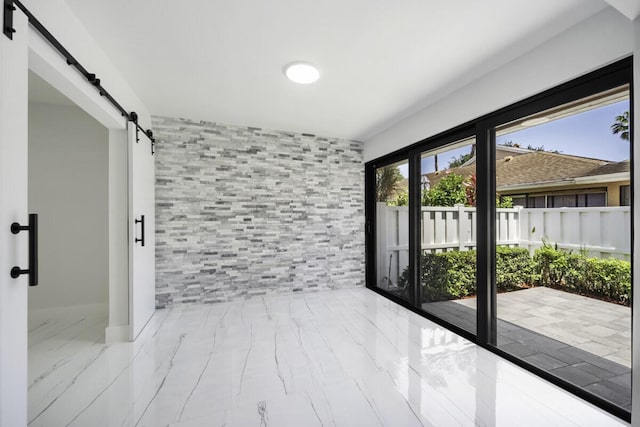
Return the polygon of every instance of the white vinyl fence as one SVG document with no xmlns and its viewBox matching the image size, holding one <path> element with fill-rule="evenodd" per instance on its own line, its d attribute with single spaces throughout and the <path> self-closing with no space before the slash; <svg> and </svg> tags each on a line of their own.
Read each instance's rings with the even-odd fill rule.
<svg viewBox="0 0 640 427">
<path fill-rule="evenodd" d="M 592 257 L 612 257 L 630 260 L 631 222 L 630 207 L 561 208 L 545 209 L 516 207 L 507 209 L 496 209 L 496 230 L 497 244 L 528 248 L 531 252 L 543 245 L 543 240 L 561 249 L 586 252 Z M 435 253 L 456 250 L 463 251 L 476 248 L 476 208 L 460 206 L 451 207 L 422 207 L 421 224 L 421 247 L 423 251 Z M 399 276 L 408 267 L 408 207 L 387 206 L 383 203 L 377 203 L 377 251 L 378 281 L 396 284 Z"/>
</svg>

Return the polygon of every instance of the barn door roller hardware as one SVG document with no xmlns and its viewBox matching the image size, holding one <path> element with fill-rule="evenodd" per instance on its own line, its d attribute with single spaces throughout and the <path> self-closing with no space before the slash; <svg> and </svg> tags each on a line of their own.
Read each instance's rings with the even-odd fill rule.
<svg viewBox="0 0 640 427">
<path fill-rule="evenodd" d="M 3 13 L 3 32 L 9 39 L 13 39 L 13 33 L 16 31 L 13 27 L 13 13 L 16 9 L 13 4 L 13 0 L 4 0 Z"/>
<path fill-rule="evenodd" d="M 145 130 L 139 125 L 137 113 L 134 120 L 133 114 L 124 109 L 102 85 L 101 80 L 97 77 L 95 73 L 91 73 L 79 63 L 77 59 L 54 37 L 34 15 L 18 0 L 3 0 L 4 4 L 3 13 L 3 32 L 9 39 L 13 39 L 13 35 L 16 31 L 13 27 L 13 12 L 18 8 L 26 15 L 31 26 L 45 38 L 51 45 L 55 49 L 64 57 L 68 65 L 73 67 L 93 86 L 97 89 L 100 96 L 104 97 L 128 120 L 134 122 L 137 129 L 143 132 L 151 142 L 151 151 L 154 155 L 154 147 L 155 141 L 150 130 Z"/>
<path fill-rule="evenodd" d="M 133 122 L 136 126 L 136 143 L 140 142 L 139 133 L 142 129 L 138 124 L 138 117 L 137 113 L 132 111 L 129 115 L 129 120 Z M 153 136 L 153 132 L 149 129 L 143 132 L 148 138 L 151 142 L 151 155 L 155 155 L 155 140 Z"/>
</svg>

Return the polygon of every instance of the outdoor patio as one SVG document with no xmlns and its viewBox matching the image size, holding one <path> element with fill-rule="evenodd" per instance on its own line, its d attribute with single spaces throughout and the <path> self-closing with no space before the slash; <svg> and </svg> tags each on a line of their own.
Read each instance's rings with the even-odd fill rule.
<svg viewBox="0 0 640 427">
<path fill-rule="evenodd" d="M 631 405 L 631 312 L 629 307 L 543 287 L 538 287 L 512 292 L 498 294 L 498 348 L 511 353 L 536 366 L 588 390 L 629 410 Z M 465 329 L 474 331 L 476 320 L 476 298 L 422 304 L 423 309 Z"/>
</svg>

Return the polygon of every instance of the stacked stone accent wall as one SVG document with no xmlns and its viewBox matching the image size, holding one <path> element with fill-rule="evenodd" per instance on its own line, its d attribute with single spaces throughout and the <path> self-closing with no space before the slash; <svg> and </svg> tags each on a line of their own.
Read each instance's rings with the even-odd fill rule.
<svg viewBox="0 0 640 427">
<path fill-rule="evenodd" d="M 160 308 L 186 302 L 217 302 L 260 295 L 364 285 L 364 174 L 362 143 L 318 136 L 171 118 L 154 117 L 153 127 L 156 138 L 156 305 Z"/>
</svg>

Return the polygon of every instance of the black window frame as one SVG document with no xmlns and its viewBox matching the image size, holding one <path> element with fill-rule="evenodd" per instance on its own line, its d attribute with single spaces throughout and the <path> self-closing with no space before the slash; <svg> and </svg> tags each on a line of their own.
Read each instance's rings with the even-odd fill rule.
<svg viewBox="0 0 640 427">
<path fill-rule="evenodd" d="M 495 268 L 495 252 L 496 248 L 495 231 L 496 212 L 495 203 L 496 188 L 495 177 L 495 129 L 499 126 L 558 106 L 625 85 L 629 85 L 630 101 L 630 116 L 634 118 L 633 93 L 633 58 L 630 56 L 560 85 L 415 143 L 365 164 L 366 287 L 474 342 L 478 345 L 500 356 L 628 422 L 632 419 L 629 411 L 500 349 L 496 346 L 497 318 Z M 421 181 L 420 158 L 421 153 L 476 135 L 477 219 L 477 314 L 476 335 L 420 309 L 416 302 L 420 300 L 419 277 L 420 243 L 419 238 Z M 409 169 L 409 281 L 414 294 L 409 303 L 375 287 L 376 261 L 375 210 L 375 168 L 408 158 Z M 630 158 L 633 159 L 633 132 L 630 136 Z M 632 219 L 631 259 L 633 260 L 633 223 Z M 631 218 L 633 218 L 633 191 L 631 191 Z M 631 161 L 631 185 L 632 190 L 634 165 Z M 633 303 L 631 309 L 633 315 Z"/>
</svg>

